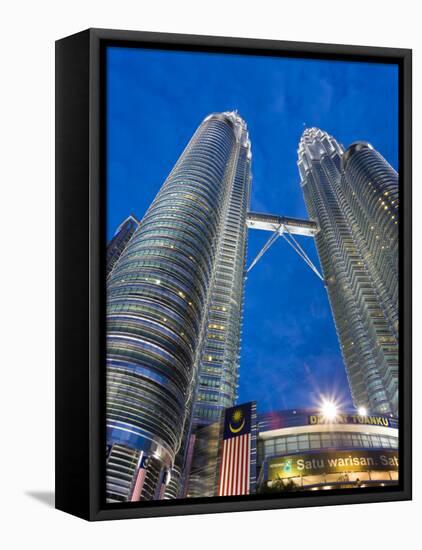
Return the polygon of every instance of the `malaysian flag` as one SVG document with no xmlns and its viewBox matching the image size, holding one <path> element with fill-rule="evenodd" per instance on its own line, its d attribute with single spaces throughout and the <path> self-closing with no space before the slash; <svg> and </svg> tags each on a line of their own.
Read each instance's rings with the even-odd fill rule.
<svg viewBox="0 0 422 550">
<path fill-rule="evenodd" d="M 225 412 L 220 471 L 218 489 L 218 496 L 243 495 L 250 494 L 251 449 L 252 402 L 227 409 Z"/>
<path fill-rule="evenodd" d="M 136 474 L 135 481 L 130 498 L 130 501 L 134 502 L 140 500 L 143 486 L 145 480 L 146 474 L 146 470 L 148 463 L 148 457 L 141 451 L 138 461 L 137 471 Z"/>
</svg>

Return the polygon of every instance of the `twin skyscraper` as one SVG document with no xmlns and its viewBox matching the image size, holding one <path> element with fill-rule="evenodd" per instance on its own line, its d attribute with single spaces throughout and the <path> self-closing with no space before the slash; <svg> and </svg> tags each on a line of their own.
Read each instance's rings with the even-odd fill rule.
<svg viewBox="0 0 422 550">
<path fill-rule="evenodd" d="M 246 124 L 235 111 L 206 116 L 193 136 L 141 221 L 131 217 L 122 224 L 107 248 L 107 501 L 117 502 L 181 497 L 189 473 L 185 466 L 192 449 L 192 434 L 198 429 L 219 420 L 223 411 L 235 403 L 237 394 L 248 226 L 260 219 L 260 215 L 250 216 L 251 148 Z M 300 180 L 310 221 L 290 220 L 293 227 L 303 227 L 315 240 L 355 405 L 373 412 L 398 414 L 398 175 L 368 143 L 355 143 L 346 150 L 332 137 L 319 129 L 311 128 L 303 132 L 298 151 Z"/>
<path fill-rule="evenodd" d="M 303 193 L 310 218 L 317 221 L 320 229 L 315 239 L 355 406 L 379 413 L 398 413 L 398 336 L 399 324 L 398 223 L 399 201 L 398 175 L 382 156 L 367 142 L 355 142 L 346 150 L 331 136 L 315 127 L 303 132 L 299 147 L 299 169 Z"/>
</svg>

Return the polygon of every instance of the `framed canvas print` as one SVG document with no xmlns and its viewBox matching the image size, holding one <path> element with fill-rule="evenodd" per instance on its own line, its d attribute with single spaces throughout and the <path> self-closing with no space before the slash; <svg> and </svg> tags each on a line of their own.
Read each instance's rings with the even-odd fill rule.
<svg viewBox="0 0 422 550">
<path fill-rule="evenodd" d="M 57 317 L 56 400 L 56 508 L 92 520 L 400 500 L 411 499 L 411 50 L 91 29 L 56 42 Z"/>
</svg>

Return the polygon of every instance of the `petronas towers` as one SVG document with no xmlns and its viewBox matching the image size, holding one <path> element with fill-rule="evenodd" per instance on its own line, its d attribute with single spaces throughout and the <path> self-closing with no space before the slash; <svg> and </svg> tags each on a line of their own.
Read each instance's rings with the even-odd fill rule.
<svg viewBox="0 0 422 550">
<path fill-rule="evenodd" d="M 205 118 L 193 136 L 113 267 L 107 280 L 107 497 L 110 502 L 178 497 L 192 427 L 217 420 L 223 409 L 232 405 L 236 399 L 246 244 L 246 218 L 249 202 L 251 152 L 246 124 L 235 112 L 214 114 Z"/>
<path fill-rule="evenodd" d="M 248 228 L 258 226 L 265 217 L 259 213 L 248 219 L 251 184 L 251 147 L 246 124 L 235 111 L 211 114 L 203 120 L 160 189 L 141 222 L 132 217 L 125 221 L 109 245 L 107 288 L 107 501 L 112 502 L 183 497 L 184 477 L 191 450 L 191 438 L 195 430 L 219 420 L 222 411 L 236 403 Z M 304 131 L 298 148 L 300 183 L 313 230 L 307 232 L 315 241 L 355 405 L 373 412 L 398 414 L 398 175 L 372 146 L 364 142 L 355 143 L 346 150 L 329 134 L 315 127 Z M 279 231 L 287 219 L 272 215 Z M 301 220 L 289 219 L 293 229 Z"/>
<path fill-rule="evenodd" d="M 333 137 L 317 128 L 310 128 L 303 133 L 298 150 L 298 164 L 303 194 L 310 218 L 318 222 L 320 230 L 315 239 L 355 406 L 379 413 L 398 413 L 398 181 L 398 175 L 382 156 L 367 142 L 356 142 L 346 150 Z"/>
</svg>

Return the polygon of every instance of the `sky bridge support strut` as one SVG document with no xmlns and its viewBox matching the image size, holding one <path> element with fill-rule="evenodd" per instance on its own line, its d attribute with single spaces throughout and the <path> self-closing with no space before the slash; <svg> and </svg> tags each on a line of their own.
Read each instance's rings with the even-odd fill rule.
<svg viewBox="0 0 422 550">
<path fill-rule="evenodd" d="M 247 269 L 247 274 L 255 266 L 269 248 L 281 237 L 286 241 L 315 274 L 320 280 L 324 282 L 324 278 L 318 269 L 295 238 L 293 233 L 313 237 L 318 233 L 318 228 L 316 224 L 308 220 L 302 220 L 264 214 L 248 213 L 247 224 L 248 228 L 273 231 L 270 237 Z"/>
</svg>

